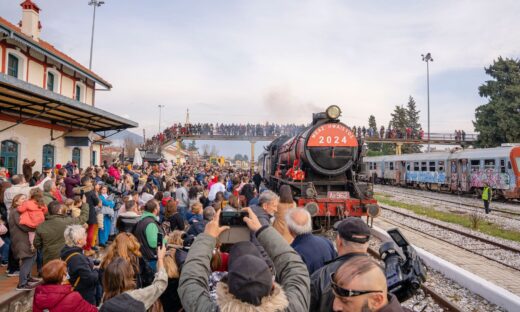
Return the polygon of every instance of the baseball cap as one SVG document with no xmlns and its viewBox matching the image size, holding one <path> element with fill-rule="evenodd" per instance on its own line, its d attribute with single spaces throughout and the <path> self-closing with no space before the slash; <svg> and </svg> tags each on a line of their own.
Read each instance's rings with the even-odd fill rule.
<svg viewBox="0 0 520 312">
<path fill-rule="evenodd" d="M 249 241 L 245 241 L 234 244 L 230 251 L 228 263 L 228 272 L 227 279 L 230 293 L 240 300 L 257 306 L 261 304 L 262 298 L 269 295 L 273 284 L 273 276 L 267 263 L 262 257 L 259 251 L 255 245 Z"/>
<path fill-rule="evenodd" d="M 370 238 L 371 233 L 370 229 L 366 223 L 360 218 L 354 217 L 347 217 L 346 219 L 338 221 L 333 225 L 333 229 L 336 230 L 341 238 L 347 241 L 350 241 L 358 243 L 366 243 Z"/>
</svg>

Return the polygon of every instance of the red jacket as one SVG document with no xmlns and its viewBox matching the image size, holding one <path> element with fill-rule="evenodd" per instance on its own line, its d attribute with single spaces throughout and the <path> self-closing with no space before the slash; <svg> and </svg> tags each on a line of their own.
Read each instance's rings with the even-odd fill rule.
<svg viewBox="0 0 520 312">
<path fill-rule="evenodd" d="M 35 290 L 33 301 L 33 312 L 42 312 L 46 309 L 50 312 L 67 312 L 71 311 L 78 312 L 98 312 L 97 308 L 84 300 L 78 292 L 72 290 L 70 285 L 64 285 L 48 284 L 38 286 Z"/>
</svg>

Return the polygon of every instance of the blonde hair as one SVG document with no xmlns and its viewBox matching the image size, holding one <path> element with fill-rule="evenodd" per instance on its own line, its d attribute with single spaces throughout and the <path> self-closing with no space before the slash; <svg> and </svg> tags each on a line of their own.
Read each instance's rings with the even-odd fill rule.
<svg viewBox="0 0 520 312">
<path fill-rule="evenodd" d="M 180 246 L 183 246 L 183 241 L 182 236 L 184 233 L 184 232 L 179 230 L 175 230 L 169 234 L 168 239 L 168 244 Z"/>
<path fill-rule="evenodd" d="M 175 258 L 176 249 L 173 249 L 168 251 L 164 258 L 164 267 L 168 276 L 168 278 L 179 278 L 180 274 L 179 275 L 179 271 Z"/>
<path fill-rule="evenodd" d="M 140 245 L 136 237 L 129 233 L 124 232 L 117 235 L 113 242 L 109 247 L 107 252 L 100 266 L 104 270 L 115 258 L 119 257 L 125 259 L 129 263 L 130 263 L 134 270 L 134 272 L 138 272 L 139 264 L 138 262 L 140 257 L 142 256 L 140 250 Z"/>
</svg>

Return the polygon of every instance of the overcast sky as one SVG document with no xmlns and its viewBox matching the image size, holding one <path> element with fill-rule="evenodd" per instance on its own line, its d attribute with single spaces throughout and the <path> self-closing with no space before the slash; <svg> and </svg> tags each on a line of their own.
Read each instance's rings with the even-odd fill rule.
<svg viewBox="0 0 520 312">
<path fill-rule="evenodd" d="M 431 52 L 434 60 L 430 67 L 431 132 L 452 132 L 455 128 L 473 132 L 474 109 L 486 101 L 478 96 L 478 86 L 488 79 L 483 69 L 499 56 L 518 58 L 520 51 L 520 1 L 353 1 L 303 0 L 285 1 L 265 0 L 219 1 L 153 0 L 146 1 L 124 0 L 105 0 L 105 4 L 97 12 L 93 70 L 115 85 L 111 92 L 97 92 L 96 106 L 137 121 L 148 133 L 158 131 L 158 104 L 166 105 L 163 114 L 163 125 L 184 120 L 186 108 L 190 108 L 190 120 L 194 122 L 255 122 L 308 123 L 312 113 L 321 110 L 334 103 L 343 109 L 343 121 L 349 125 L 364 125 L 371 113 L 375 115 L 378 123 L 387 125 L 394 105 L 405 105 L 410 94 L 415 98 L 421 111 L 421 122 L 426 130 L 426 64 L 421 61 L 421 53 Z M 83 64 L 88 65 L 92 11 L 87 0 L 34 0 L 41 7 L 42 37 Z M 16 0 L 1 0 L 0 15 L 15 24 L 21 19 L 21 9 Z"/>
</svg>

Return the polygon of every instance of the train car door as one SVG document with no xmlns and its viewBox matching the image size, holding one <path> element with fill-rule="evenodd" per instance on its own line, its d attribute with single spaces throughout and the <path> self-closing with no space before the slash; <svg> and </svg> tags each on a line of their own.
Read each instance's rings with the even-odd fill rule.
<svg viewBox="0 0 520 312">
<path fill-rule="evenodd" d="M 470 187 L 468 181 L 469 183 L 468 174 L 468 160 L 466 159 L 459 159 L 458 162 L 458 171 L 459 187 L 460 191 L 464 192 L 468 191 Z"/>
<path fill-rule="evenodd" d="M 449 168 L 450 186 L 450 190 L 454 192 L 457 191 L 458 182 L 457 165 L 457 160 L 455 159 L 451 160 L 450 159 Z"/>
<path fill-rule="evenodd" d="M 395 180 L 397 185 L 400 185 L 401 183 L 402 177 L 402 173 L 405 169 L 405 163 L 402 161 L 396 161 L 395 164 Z"/>
</svg>

